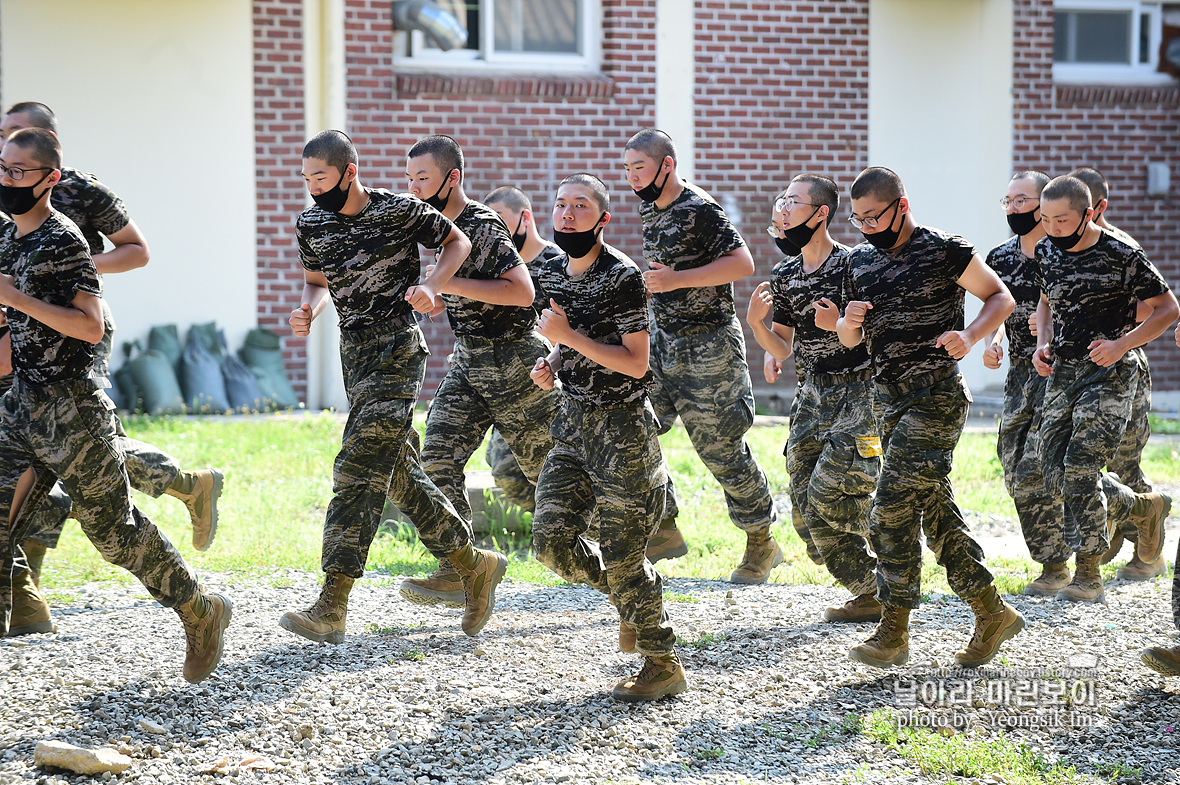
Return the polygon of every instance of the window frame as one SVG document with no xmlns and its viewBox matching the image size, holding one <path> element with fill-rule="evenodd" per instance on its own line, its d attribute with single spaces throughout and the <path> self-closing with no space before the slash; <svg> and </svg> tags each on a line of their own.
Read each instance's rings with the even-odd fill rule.
<svg viewBox="0 0 1180 785">
<path fill-rule="evenodd" d="M 430 46 L 424 34 L 419 31 L 394 31 L 393 63 L 396 68 L 427 70 L 534 73 L 543 74 L 597 74 L 601 71 L 603 30 L 601 0 L 581 0 L 579 54 L 555 53 L 496 53 L 495 48 L 495 0 L 478 0 L 482 19 L 479 50 L 466 49 L 446 52 Z"/>
<path fill-rule="evenodd" d="M 1052 62 L 1054 83 L 1069 84 L 1154 85 L 1168 85 L 1177 82 L 1171 75 L 1158 71 L 1160 46 L 1162 41 L 1163 16 L 1161 0 L 1054 0 L 1054 14 L 1063 11 L 1088 12 L 1130 12 L 1130 53 L 1135 62 L 1126 64 L 1068 63 Z M 1148 63 L 1138 63 L 1142 18 L 1145 14 L 1151 18 L 1148 45 Z M 1057 43 L 1054 37 L 1054 57 Z"/>
</svg>

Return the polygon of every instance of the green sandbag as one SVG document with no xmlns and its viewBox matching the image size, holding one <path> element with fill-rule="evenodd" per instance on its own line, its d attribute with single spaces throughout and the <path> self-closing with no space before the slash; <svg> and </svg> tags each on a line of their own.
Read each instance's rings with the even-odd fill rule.
<svg viewBox="0 0 1180 785">
<path fill-rule="evenodd" d="M 129 369 L 143 401 L 143 410 L 149 415 L 185 413 L 184 401 L 176 374 L 167 356 L 161 352 L 149 349 L 140 353 L 123 365 Z"/>
<path fill-rule="evenodd" d="M 243 346 L 238 355 L 254 374 L 265 398 L 279 409 L 295 408 L 299 403 L 285 372 L 280 336 L 262 328 L 253 328 L 247 335 Z"/>
<path fill-rule="evenodd" d="M 220 333 L 215 322 L 190 325 L 189 341 L 195 336 L 202 346 L 219 364 L 224 357 Z"/>
<path fill-rule="evenodd" d="M 177 325 L 173 324 L 152 326 L 149 332 L 147 348 L 163 353 L 169 360 L 174 371 L 178 373 L 183 349 L 179 338 Z"/>
</svg>

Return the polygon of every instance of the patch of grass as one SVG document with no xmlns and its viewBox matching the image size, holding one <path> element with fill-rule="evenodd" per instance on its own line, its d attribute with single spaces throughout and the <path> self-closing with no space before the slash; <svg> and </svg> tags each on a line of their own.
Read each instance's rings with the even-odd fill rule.
<svg viewBox="0 0 1180 785">
<path fill-rule="evenodd" d="M 871 739 L 887 746 L 900 756 L 916 764 L 924 775 L 988 779 L 993 775 L 999 776 L 1008 785 L 1077 785 L 1093 780 L 1078 773 L 1075 767 L 1052 763 L 1026 745 L 1014 743 L 1004 738 L 985 740 L 956 734 L 947 736 L 924 729 L 899 727 L 898 714 L 890 709 L 871 713 L 865 720 L 864 729 Z"/>
<path fill-rule="evenodd" d="M 711 747 L 711 748 L 696 750 L 695 755 L 702 760 L 716 760 L 725 755 L 725 749 L 718 747 Z"/>
<path fill-rule="evenodd" d="M 669 591 L 663 591 L 663 601 L 667 603 L 696 603 L 701 601 L 696 594 L 691 592 L 687 593 L 680 593 Z"/>
<path fill-rule="evenodd" d="M 724 633 L 704 633 L 698 637 L 693 639 L 687 639 L 678 635 L 676 641 L 678 646 L 700 649 L 704 649 L 722 642 L 727 639 L 728 635 Z"/>
</svg>

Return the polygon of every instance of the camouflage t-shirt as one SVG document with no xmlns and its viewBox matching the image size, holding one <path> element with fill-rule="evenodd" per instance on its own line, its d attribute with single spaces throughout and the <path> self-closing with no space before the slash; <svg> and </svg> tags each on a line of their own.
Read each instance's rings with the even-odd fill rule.
<svg viewBox="0 0 1180 785">
<path fill-rule="evenodd" d="M 308 270 L 325 275 L 343 329 L 362 329 L 395 317 L 407 317 L 413 310 L 404 299 L 407 289 L 418 282 L 421 272 L 421 263 L 417 245 L 439 247 L 453 229 L 453 224 L 434 208 L 407 194 L 395 194 L 383 189 L 369 189 L 370 202 L 356 217 L 330 212 L 313 204 L 297 218 L 296 228 L 301 264 Z"/>
<path fill-rule="evenodd" d="M 839 340 L 837 333 L 821 329 L 815 325 L 813 303 L 826 296 L 842 308 L 842 295 L 846 265 L 850 249 L 837 243 L 828 257 L 815 271 L 808 273 L 803 268 L 802 255 L 784 258 L 774 269 L 770 289 L 774 304 L 773 322 L 794 328 L 793 348 L 796 367 L 801 376 L 817 373 L 830 374 L 844 374 L 867 370 L 870 366 L 867 350 L 863 344 L 854 348 L 845 347 Z"/>
<path fill-rule="evenodd" d="M 130 219 L 123 201 L 92 174 L 63 166 L 61 180 L 53 189 L 51 196 L 51 205 L 73 221 L 82 232 L 92 255 L 102 253 L 104 249 L 103 236 L 114 234 L 128 225 Z"/>
<path fill-rule="evenodd" d="M 101 297 L 101 282 L 82 234 L 72 221 L 54 210 L 39 228 L 18 239 L 14 222 L 0 227 L 0 272 L 13 276 L 15 287 L 25 294 L 52 305 L 69 307 L 79 291 Z M 5 308 L 10 328 L 14 374 L 27 383 L 35 387 L 91 377 L 94 346 L 84 341 L 66 336 L 14 308 Z"/>
<path fill-rule="evenodd" d="M 1021 249 L 1019 236 L 1015 236 L 988 252 L 986 262 L 998 275 L 1008 288 L 1015 300 L 1015 310 L 1004 322 L 1008 345 L 1008 358 L 1030 361 L 1037 347 L 1037 341 L 1029 327 L 1029 318 L 1037 309 L 1040 300 L 1041 292 L 1037 279 L 1037 260 L 1026 256 Z"/>
<path fill-rule="evenodd" d="M 641 272 L 633 261 L 618 250 L 604 244 L 602 253 L 589 269 L 577 276 L 571 276 L 566 269 L 568 258 L 564 253 L 546 260 L 539 274 L 539 281 L 547 301 L 551 298 L 566 312 L 571 326 L 576 331 L 602 344 L 623 345 L 622 336 L 649 329 L 646 289 Z M 606 368 L 563 344 L 560 349 L 561 368 L 558 373 L 565 393 L 584 403 L 595 404 L 627 403 L 640 400 L 647 394 L 652 378 L 650 371 L 638 379 Z"/>
<path fill-rule="evenodd" d="M 699 268 L 744 245 L 744 241 L 723 210 L 706 192 L 694 185 L 685 182 L 683 192 L 666 209 L 657 208 L 654 203 L 643 203 L 640 208 L 643 230 L 644 259 L 649 265 L 654 262 L 679 270 Z M 728 323 L 735 317 L 734 290 L 732 283 L 718 286 L 683 288 L 651 295 L 651 304 L 656 323 L 664 332 L 675 333 L 688 326 L 720 326 Z"/>
<path fill-rule="evenodd" d="M 495 280 L 509 270 L 523 263 L 512 242 L 508 228 L 498 214 L 479 202 L 469 201 L 453 223 L 468 236 L 472 246 L 471 252 L 455 274 L 458 277 L 481 280 Z M 491 304 L 451 294 L 443 294 L 452 331 L 457 335 L 469 335 L 487 338 L 523 335 L 532 329 L 536 321 L 536 314 L 531 307 L 523 307 Z"/>
<path fill-rule="evenodd" d="M 1110 233 L 1116 239 L 1133 248 L 1141 248 L 1141 245 L 1130 235 L 1121 229 L 1113 225 L 1109 225 L 1105 227 L 1101 227 L 1104 231 Z"/>
<path fill-rule="evenodd" d="M 869 301 L 873 307 L 865 314 L 864 333 L 876 380 L 883 383 L 893 383 L 953 366 L 957 363 L 944 348 L 934 345 L 943 332 L 963 330 L 965 291 L 956 283 L 969 266 L 976 249 L 964 239 L 929 227 L 917 226 L 907 243 L 897 251 L 886 252 L 866 243 L 859 244 L 850 252 L 845 303 L 852 300 Z"/>
<path fill-rule="evenodd" d="M 1056 357 L 1075 359 L 1088 355 L 1090 343 L 1095 340 L 1116 340 L 1135 327 L 1137 301 L 1150 299 L 1169 290 L 1166 281 L 1141 250 L 1118 240 L 1110 233 L 1103 231 L 1094 245 L 1077 253 L 1058 250 L 1046 237 L 1036 247 L 1038 266 L 1037 281 L 1049 302 L 1053 317 L 1054 332 L 1052 350 Z"/>
<path fill-rule="evenodd" d="M 545 308 L 550 305 L 544 296 L 539 283 L 539 274 L 541 269 L 546 261 L 563 253 L 556 244 L 546 242 L 542 250 L 533 260 L 526 262 L 536 292 L 533 307 L 538 315 Z"/>
</svg>

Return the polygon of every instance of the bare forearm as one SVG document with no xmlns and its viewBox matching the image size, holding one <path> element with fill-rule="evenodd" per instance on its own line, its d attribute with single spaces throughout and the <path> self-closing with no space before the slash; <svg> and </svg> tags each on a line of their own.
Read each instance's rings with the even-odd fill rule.
<svg viewBox="0 0 1180 785">
<path fill-rule="evenodd" d="M 100 311 L 96 317 L 71 306 L 58 306 L 47 303 L 15 290 L 9 299 L 8 305 L 64 335 L 87 343 L 96 344 L 101 340 L 104 334 L 104 326 Z"/>
<path fill-rule="evenodd" d="M 973 344 L 983 337 L 999 329 L 1007 317 L 1013 312 L 1015 304 L 1014 298 L 1005 290 L 991 294 L 985 301 L 978 315 L 964 331 L 970 338 Z"/>
<path fill-rule="evenodd" d="M 101 274 L 119 273 L 141 268 L 147 265 L 150 258 L 147 247 L 138 243 L 125 243 L 114 248 L 110 251 L 94 255 L 93 260 L 97 270 Z"/>
<path fill-rule="evenodd" d="M 864 338 L 863 327 L 855 326 L 856 327 L 846 325 L 842 317 L 837 323 L 837 335 L 842 345 L 850 348 L 858 346 L 863 342 Z"/>
<path fill-rule="evenodd" d="M 1124 336 L 1120 341 L 1127 351 L 1144 345 L 1163 334 L 1177 318 L 1177 310 L 1174 305 L 1170 308 L 1162 307 L 1153 309 L 1150 315 Z"/>
<path fill-rule="evenodd" d="M 422 283 L 436 293 L 444 290 L 470 252 L 470 243 L 464 235 L 462 240 L 454 240 L 444 245 L 436 261 L 434 268 Z"/>
<path fill-rule="evenodd" d="M 579 333 L 575 333 L 562 342 L 567 346 L 593 361 L 612 371 L 636 378 L 641 378 L 648 372 L 649 358 L 646 353 L 633 352 L 624 345 L 611 345 L 599 343 Z"/>
<path fill-rule="evenodd" d="M 710 263 L 697 268 L 678 270 L 676 274 L 679 288 L 689 288 L 725 285 L 747 277 L 754 273 L 754 264 L 748 248 L 743 246 L 722 256 Z"/>
<path fill-rule="evenodd" d="M 303 290 L 301 303 L 307 304 L 311 306 L 313 317 L 318 317 L 326 306 L 328 301 L 328 288 L 319 285 L 305 282 Z"/>
<path fill-rule="evenodd" d="M 454 276 L 443 286 L 443 292 L 490 304 L 511 306 L 526 307 L 532 304 L 535 294 L 531 281 L 527 279 L 523 282 L 501 278 L 486 280 Z"/>
<path fill-rule="evenodd" d="M 767 327 L 765 323 L 760 321 L 750 323 L 757 344 L 780 362 L 784 361 L 790 357 L 792 347 L 790 342 Z"/>
</svg>

